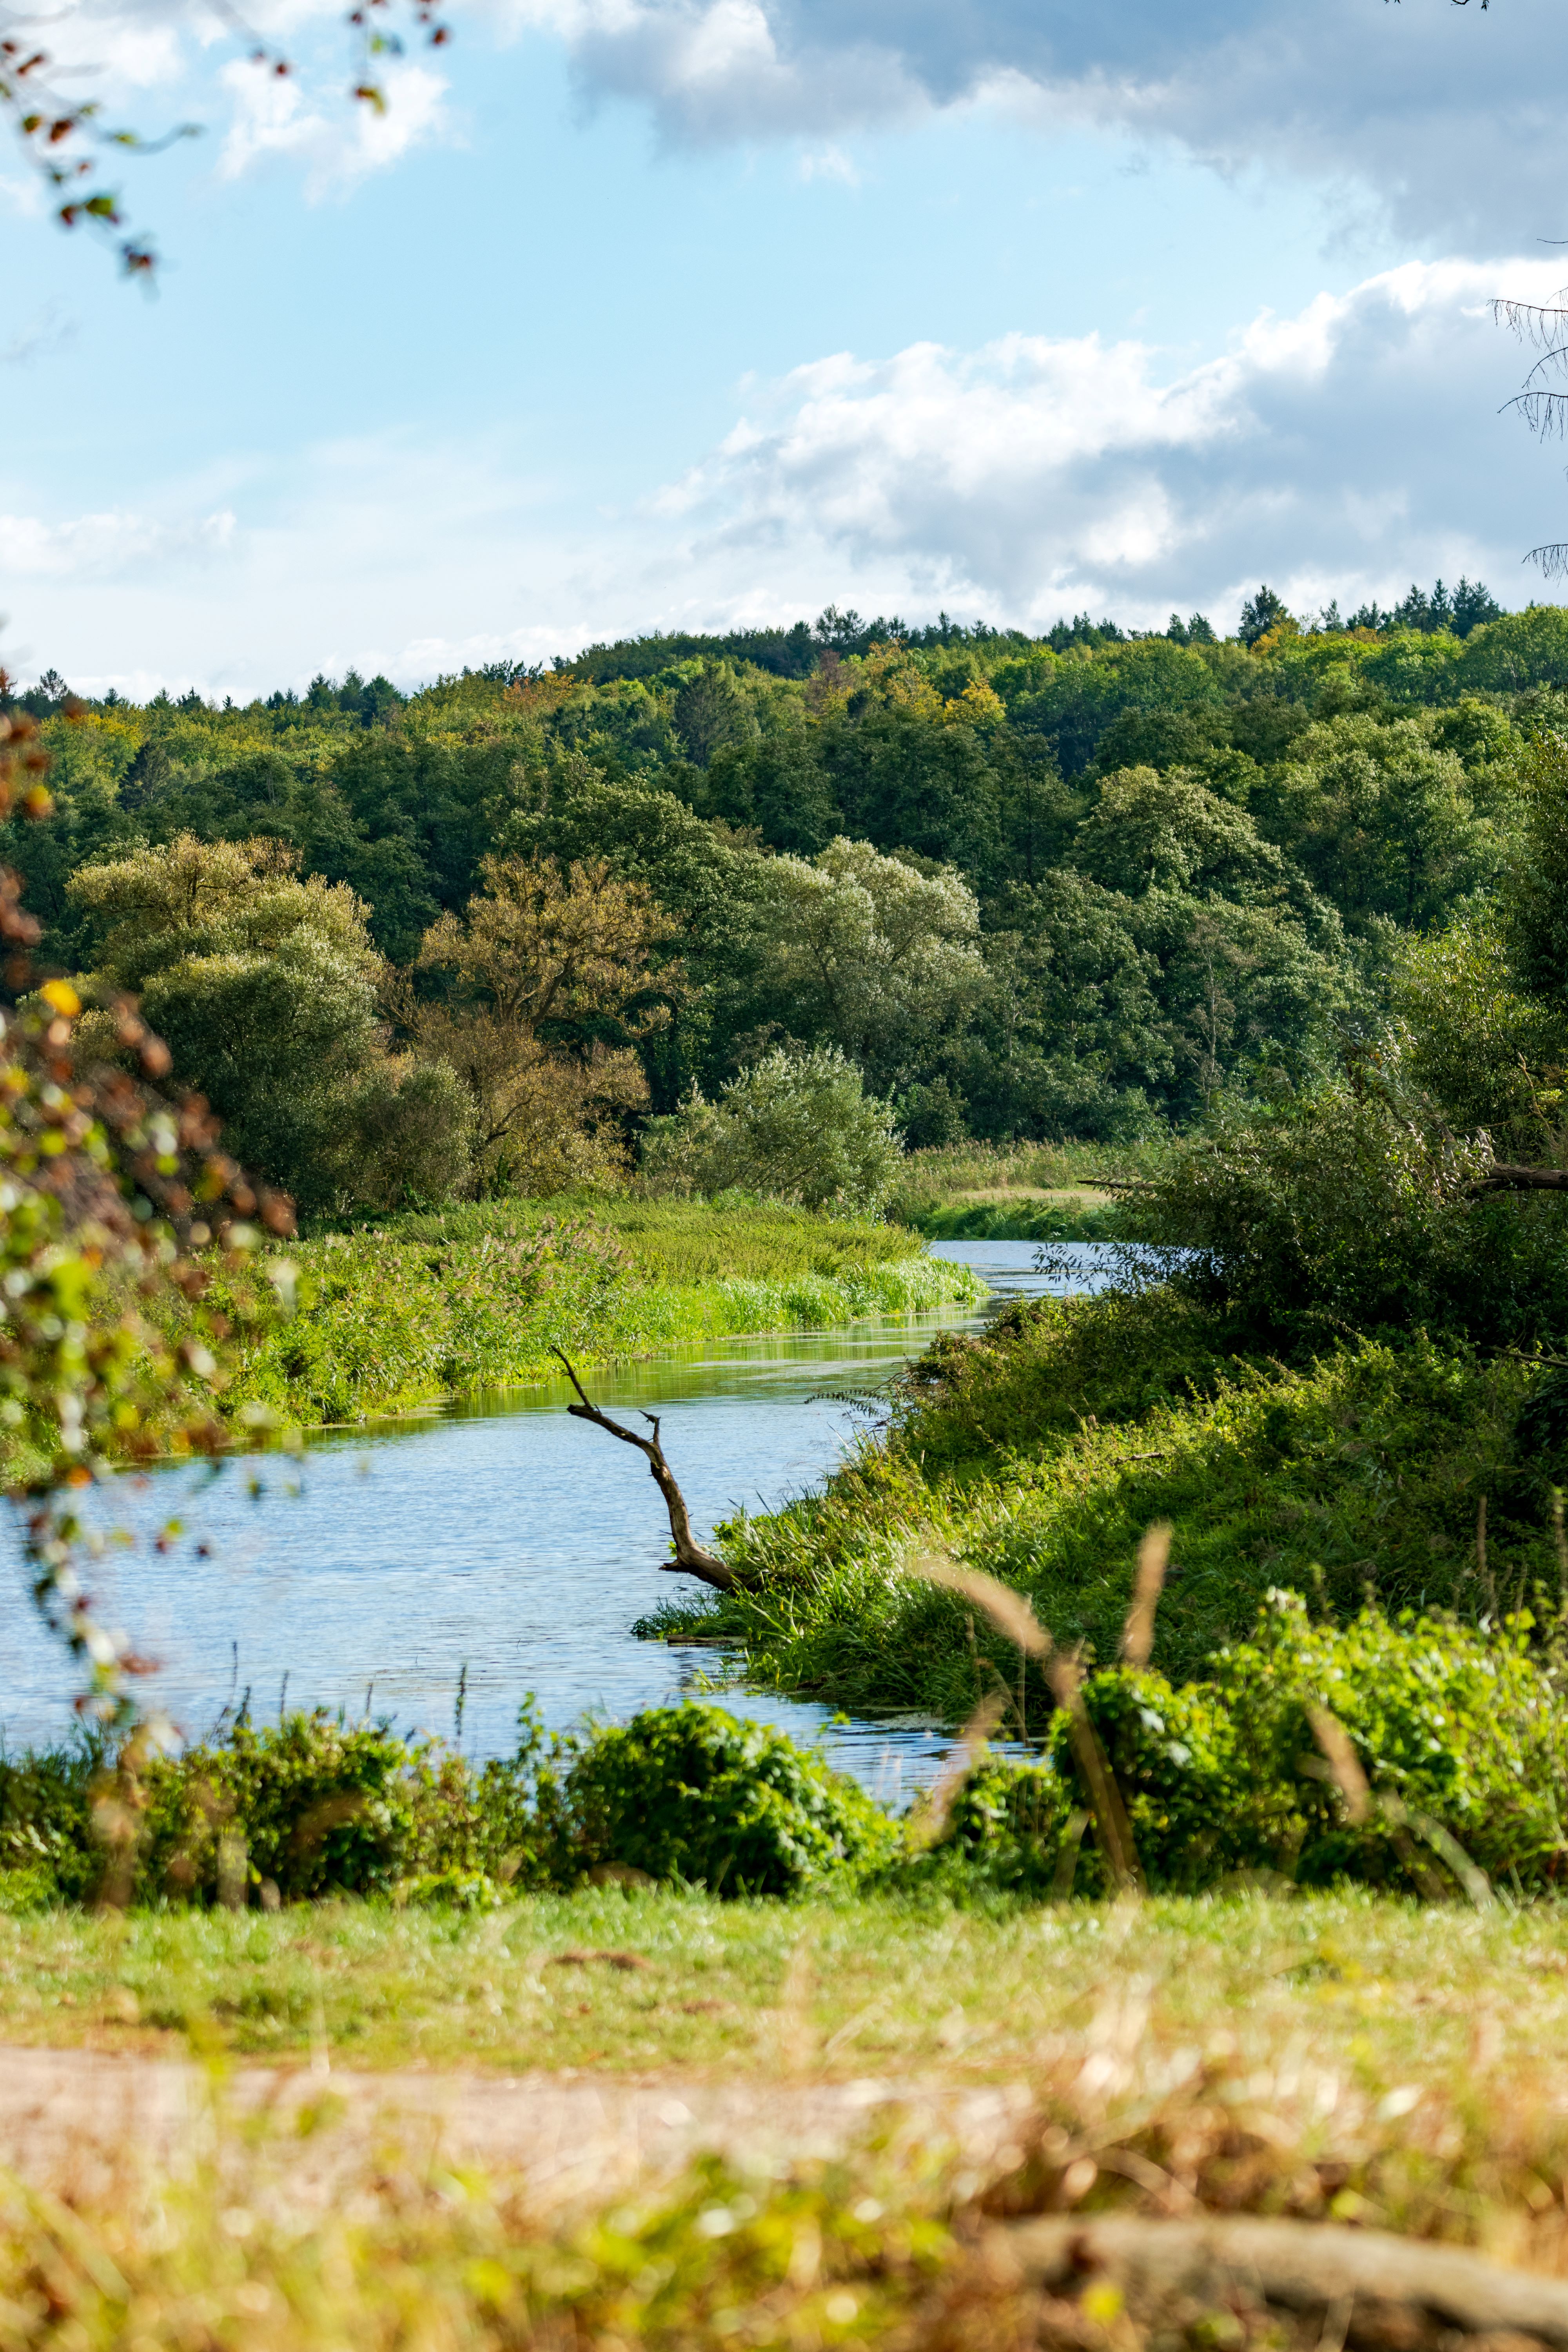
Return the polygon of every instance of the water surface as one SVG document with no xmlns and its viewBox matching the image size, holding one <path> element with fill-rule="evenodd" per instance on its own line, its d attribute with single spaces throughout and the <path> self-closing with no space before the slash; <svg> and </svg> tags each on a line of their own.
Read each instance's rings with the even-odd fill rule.
<svg viewBox="0 0 1568 2352">
<path fill-rule="evenodd" d="M 635 1639 L 629 1627 L 661 1601 L 698 1588 L 659 1569 L 668 1543 L 662 1505 L 641 1454 L 569 1416 L 564 1380 L 465 1401 L 416 1417 L 315 1436 L 300 1463 L 260 1455 L 210 1473 L 180 1468 L 119 1483 L 104 1499 L 104 1521 L 136 1538 L 107 1555 L 100 1582 L 107 1615 L 161 1661 L 158 1693 L 177 1724 L 194 1737 L 245 1696 L 262 1720 L 288 1704 L 390 1714 L 401 1727 L 452 1734 L 461 1684 L 463 1745 L 481 1756 L 506 1752 L 521 1696 L 533 1691 L 547 1723 L 563 1727 L 593 1712 L 619 1717 L 725 1674 L 721 1654 Z M 973 1264 L 993 1287 L 988 1308 L 864 1322 L 832 1331 L 717 1341 L 591 1376 L 594 1400 L 626 1417 L 654 1411 L 700 1539 L 738 1510 L 766 1511 L 813 1486 L 874 1421 L 886 1381 L 941 1328 L 964 1328 L 1019 1291 L 1093 1287 L 1100 1252 L 1072 1244 L 1070 1272 L 1037 1273 L 1035 1243 L 960 1242 L 934 1244 L 935 1255 Z M 914 1720 L 847 1723 L 822 1706 L 725 1687 L 722 1704 L 826 1742 L 886 1801 L 896 1801 L 933 1770 L 948 1741 L 938 1727 Z M 10 1746 L 58 1737 L 68 1716 L 73 1672 L 37 1623 L 19 1564 L 12 1569 L 4 1728 Z M 160 1553 L 151 1539 L 174 1518 L 183 1531 Z"/>
</svg>

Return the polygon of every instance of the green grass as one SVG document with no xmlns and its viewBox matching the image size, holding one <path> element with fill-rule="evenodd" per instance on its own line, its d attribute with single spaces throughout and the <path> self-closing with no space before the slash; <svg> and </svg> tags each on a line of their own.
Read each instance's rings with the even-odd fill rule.
<svg viewBox="0 0 1568 2352">
<path fill-rule="evenodd" d="M 944 1337 L 911 1372 L 900 1421 L 885 1444 L 867 1444 L 819 1494 L 722 1532 L 730 1558 L 763 1574 L 759 1593 L 666 1606 L 648 1630 L 722 1633 L 745 1653 L 749 1677 L 863 1710 L 919 1707 L 961 1721 L 993 1679 L 986 1656 L 1011 1680 L 1016 1658 L 997 1637 L 972 1636 L 964 1603 L 902 1572 L 908 1555 L 937 1546 L 1025 1591 L 1054 1637 L 1109 1662 L 1121 1635 L 1139 1538 L 1153 1520 L 1173 1523 L 1172 1576 L 1159 1610 L 1153 1663 L 1178 1680 L 1197 1674 L 1212 1651 L 1248 1633 L 1269 1586 L 1292 1586 L 1343 1620 L 1372 1597 L 1388 1610 L 1451 1608 L 1468 1617 L 1526 1605 L 1552 1619 L 1568 1597 L 1551 1509 L 1551 1477 L 1563 1467 L 1530 1413 L 1552 1375 L 1518 1360 L 1439 1347 L 1416 1335 L 1400 1347 L 1360 1341 L 1298 1369 L 1234 1352 L 1225 1328 L 1165 1293 L 1042 1304 L 1008 1312 L 982 1338 Z M 1476 1543 L 1481 1497 L 1489 1508 L 1484 1572 Z M 1050 1704 L 1042 1682 L 1032 1702 L 1042 1717 Z"/>
<path fill-rule="evenodd" d="M 1113 1238 L 1118 1227 L 1114 1197 L 1101 1189 L 1108 1180 L 1145 1177 L 1169 1155 L 1169 1143 L 1158 1139 L 1117 1146 L 1079 1143 L 991 1145 L 974 1142 L 911 1151 L 902 1164 L 887 1208 L 889 1215 L 933 1239 L 1098 1240 Z"/>
<path fill-rule="evenodd" d="M 1241 2069 L 1281 2064 L 1294 2043 L 1302 2064 L 1331 2069 L 1375 2097 L 1399 2084 L 1458 2087 L 1477 2019 L 1490 2015 L 1515 2060 L 1547 2071 L 1568 2052 L 1568 1915 L 1553 1904 L 1484 1914 L 1353 1894 L 1059 1905 L 962 1911 L 903 1897 L 728 1904 L 693 1892 L 606 1890 L 522 1898 L 489 1914 L 439 1913 L 343 1900 L 281 1912 L 54 1913 L 0 1920 L 0 2028 L 8 2042 L 151 2051 L 184 2048 L 284 2063 L 325 2048 L 342 2064 L 480 2066 L 508 2074 L 540 2066 L 702 2077 L 1014 2079 L 1048 2063 L 1061 2035 L 1083 2034 L 1109 2002 L 1133 1999 L 1147 2008 L 1145 2061 L 1226 2039 Z M 641 1965 L 562 1957 L 614 1952 Z"/>
<path fill-rule="evenodd" d="M 220 1407 L 228 1416 L 257 1406 L 309 1425 L 397 1412 L 443 1395 L 527 1383 L 553 1373 L 552 1346 L 590 1365 L 731 1335 L 829 1328 L 869 1317 L 912 1315 L 980 1298 L 984 1288 L 968 1271 L 928 1257 L 919 1236 L 899 1226 L 837 1221 L 769 1203 L 670 1203 L 569 1196 L 562 1200 L 486 1202 L 302 1240 L 287 1252 L 300 1270 L 299 1307 L 289 1321 L 257 1326 L 237 1312 L 232 1378 Z M 219 1283 L 208 1297 L 221 1309 L 247 1304 Z"/>
<path fill-rule="evenodd" d="M 0 2020 L 6 2040 L 205 2058 L 213 2114 L 179 2177 L 143 2179 L 128 2147 L 118 2177 L 59 2200 L 7 2177 L 0 2185 L 0 2342 L 7 2352 L 188 2352 L 193 2346 L 294 2352 L 651 2347 L 657 2352 L 784 2344 L 813 2352 L 843 2343 L 943 2352 L 1070 2346 L 1081 2352 L 1167 2352 L 1170 2345 L 1310 2352 L 1320 2337 L 1250 2311 L 1126 2311 L 1089 2275 L 1046 2307 L 1007 2263 L 999 2232 L 1012 2218 L 1077 2210 L 1282 2214 L 1396 2231 L 1547 2272 L 1561 2270 L 1568 2134 L 1556 2088 L 1568 2048 L 1568 1916 L 1555 1906 L 1484 1915 L 1353 1896 L 1283 1899 L 1243 1892 L 1226 1898 L 963 1915 L 903 1904 L 724 1906 L 689 1895 L 587 1894 L 454 1918 L 335 1904 L 292 1915 L 56 1916 L 0 1923 Z M 910 2086 L 908 2108 L 840 2157 L 695 2161 L 683 2176 L 584 2193 L 552 2213 L 525 2179 L 478 2171 L 453 2141 L 354 2118 L 333 2087 L 344 2066 L 409 2063 L 511 2074 L 542 2066 L 678 2086 L 740 2080 L 769 2119 L 771 2087 L 868 2076 Z M 1005 2137 L 981 2156 L 921 2123 L 921 2084 L 1026 2084 Z M 223 2082 L 227 2058 L 332 2070 L 275 2117 L 230 2112 Z"/>
</svg>

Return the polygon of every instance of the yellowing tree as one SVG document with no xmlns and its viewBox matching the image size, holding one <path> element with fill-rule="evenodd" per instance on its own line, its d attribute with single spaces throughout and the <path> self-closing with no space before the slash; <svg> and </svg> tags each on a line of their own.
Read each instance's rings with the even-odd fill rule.
<svg viewBox="0 0 1568 2352">
<path fill-rule="evenodd" d="M 673 926 L 643 884 L 620 878 L 604 862 L 573 863 L 512 855 L 489 856 L 481 866 L 483 885 L 461 919 L 448 912 L 426 935 L 417 968 L 446 978 L 448 994 L 432 1002 L 403 998 L 403 1017 L 422 1047 L 459 1072 L 474 1101 L 476 1150 L 483 1179 L 490 1188 L 539 1193 L 574 1182 L 615 1181 L 626 1168 L 623 1115 L 647 1101 L 647 1082 L 632 1043 L 668 1020 L 670 1003 L 685 988 L 679 964 L 653 965 L 653 950 L 672 936 Z"/>
</svg>

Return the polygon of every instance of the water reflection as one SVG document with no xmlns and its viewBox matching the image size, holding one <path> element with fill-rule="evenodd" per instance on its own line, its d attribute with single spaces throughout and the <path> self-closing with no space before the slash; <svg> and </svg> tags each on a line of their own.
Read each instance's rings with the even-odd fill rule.
<svg viewBox="0 0 1568 2352">
<path fill-rule="evenodd" d="M 636 1641 L 628 1627 L 663 1599 L 695 1589 L 659 1570 L 667 1541 L 661 1507 L 641 1457 L 567 1416 L 563 1379 L 360 1431 L 318 1434 L 300 1465 L 263 1457 L 209 1475 L 173 1470 L 116 1487 L 111 1521 L 136 1539 L 107 1559 L 101 1582 L 110 1608 L 163 1663 L 160 1695 L 180 1726 L 196 1735 L 246 1692 L 262 1718 L 289 1704 L 389 1712 L 402 1727 L 451 1732 L 459 1677 L 467 1668 L 464 1745 L 480 1756 L 505 1752 L 522 1694 L 536 1692 L 546 1721 L 561 1727 L 593 1711 L 620 1717 L 723 1675 L 724 1660 L 710 1651 Z M 657 1411 L 700 1538 L 737 1510 L 769 1510 L 820 1478 L 866 1422 L 844 1398 L 875 1391 L 936 1331 L 978 1318 L 952 1312 L 816 1333 L 720 1341 L 594 1376 L 595 1400 L 616 1411 Z M 836 1724 L 823 1706 L 726 1688 L 723 1705 L 825 1741 L 883 1800 L 896 1802 L 930 1777 L 947 1743 L 938 1727 L 918 1722 Z M 4 1730 L 9 1746 L 58 1737 L 74 1689 L 69 1668 L 37 1628 L 18 1565 L 14 1570 Z M 999 1297 L 1037 1284 L 1034 1244 L 955 1243 L 938 1251 L 976 1265 Z M 174 1517 L 184 1531 L 167 1553 L 153 1551 L 150 1538 Z M 1089 1287 L 1095 1268 L 1087 1261 L 1068 1285 Z"/>
</svg>

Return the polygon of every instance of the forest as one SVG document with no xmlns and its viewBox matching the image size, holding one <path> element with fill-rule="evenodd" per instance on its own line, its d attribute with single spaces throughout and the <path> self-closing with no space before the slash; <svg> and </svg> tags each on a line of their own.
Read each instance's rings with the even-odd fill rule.
<svg viewBox="0 0 1568 2352">
<path fill-rule="evenodd" d="M 1501 613 L 1484 587 L 1298 620 L 1264 587 L 1225 637 L 1200 614 L 1144 635 L 1082 616 L 1038 638 L 942 620 L 924 629 L 828 608 L 815 626 L 601 644 L 547 670 L 498 663 L 406 695 L 355 674 L 237 706 L 160 695 L 146 706 L 77 698 L 53 671 L 18 702 L 38 720 L 50 760 L 48 814 L 12 815 L 0 847 L 41 928 L 37 968 L 71 977 L 89 1008 L 78 1049 L 115 1057 L 116 1006 L 133 996 L 246 1164 L 317 1217 L 618 1181 L 638 1164 L 670 1190 L 748 1181 L 742 1131 L 779 1139 L 801 1100 L 845 1145 L 826 1172 L 750 1166 L 755 1189 L 816 1204 L 875 1202 L 891 1148 L 1037 1139 L 1133 1145 L 1333 1090 L 1347 1071 L 1399 1068 L 1452 1131 L 1497 1130 L 1499 1162 L 1550 1160 L 1558 1055 L 1550 905 L 1530 908 L 1529 845 L 1555 790 L 1557 730 L 1568 719 L 1568 609 Z"/>
</svg>

